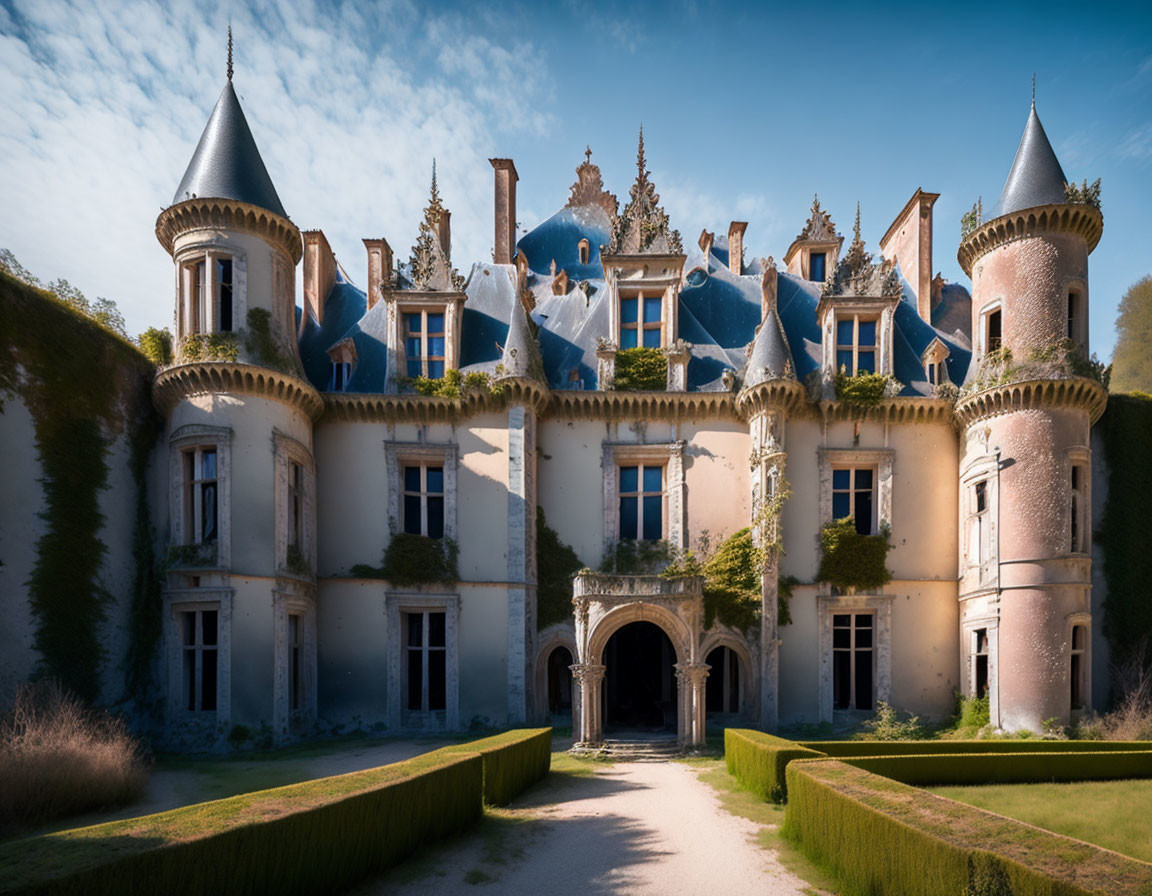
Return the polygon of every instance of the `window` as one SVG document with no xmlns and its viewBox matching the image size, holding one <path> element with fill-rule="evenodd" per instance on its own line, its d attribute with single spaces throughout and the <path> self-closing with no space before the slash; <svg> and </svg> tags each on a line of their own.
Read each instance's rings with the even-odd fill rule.
<svg viewBox="0 0 1152 896">
<path fill-rule="evenodd" d="M 346 391 L 352 372 L 352 365 L 347 362 L 333 362 L 332 367 L 330 391 Z"/>
<path fill-rule="evenodd" d="M 293 461 L 289 463 L 288 527 L 288 546 L 298 550 L 302 548 L 303 542 L 303 518 L 304 470 L 301 464 Z"/>
<path fill-rule="evenodd" d="M 1086 487 L 1087 481 L 1087 466 L 1080 464 L 1073 464 L 1071 468 L 1071 479 L 1069 516 L 1070 524 L 1070 551 L 1074 553 L 1086 552 L 1085 537 L 1086 533 L 1085 514 L 1087 503 Z"/>
<path fill-rule="evenodd" d="M 231 256 L 208 253 L 199 255 L 183 264 L 183 333 L 188 334 L 218 331 L 229 332 L 233 330 L 234 320 L 234 293 L 233 260 Z"/>
<path fill-rule="evenodd" d="M 192 712 L 216 711 L 217 705 L 218 651 L 218 610 L 194 610 L 180 613 L 183 630 L 183 682 L 184 708 Z"/>
<path fill-rule="evenodd" d="M 985 319 L 985 347 L 987 352 L 993 352 L 1002 349 L 1002 314 L 1000 308 L 986 314 Z"/>
<path fill-rule="evenodd" d="M 985 480 L 974 483 L 970 495 L 968 558 L 970 564 L 982 566 L 990 560 L 990 524 L 988 482 Z"/>
<path fill-rule="evenodd" d="M 826 279 L 826 253 L 822 252 L 812 252 L 809 256 L 809 281 L 822 282 Z"/>
<path fill-rule="evenodd" d="M 874 491 L 876 476 L 876 468 L 841 468 L 832 470 L 832 513 L 834 520 L 850 516 L 854 519 L 856 530 L 859 534 L 868 535 L 874 534 L 876 530 L 876 521 Z"/>
<path fill-rule="evenodd" d="M 403 470 L 403 531 L 410 534 L 424 535 L 433 538 L 443 538 L 445 517 L 444 490 L 444 466 L 404 465 Z"/>
<path fill-rule="evenodd" d="M 835 709 L 871 710 L 873 705 L 873 682 L 874 678 L 873 649 L 874 615 L 870 613 L 847 613 L 833 615 L 833 704 Z"/>
<path fill-rule="evenodd" d="M 289 614 L 287 618 L 288 622 L 288 666 L 289 710 L 298 711 L 302 706 L 301 649 L 301 616 L 297 614 Z"/>
<path fill-rule="evenodd" d="M 590 256 L 590 246 L 589 242 L 586 238 L 580 240 L 578 245 L 579 263 L 583 265 L 589 264 Z"/>
<path fill-rule="evenodd" d="M 621 297 L 620 302 L 621 336 L 620 347 L 626 349 L 639 347 L 660 348 L 662 344 L 662 296 L 648 297 L 640 294 L 634 297 Z"/>
<path fill-rule="evenodd" d="M 443 711 L 446 707 L 447 673 L 446 614 L 442 611 L 408 612 L 403 614 L 406 637 L 405 691 L 406 697 L 406 709 L 411 712 Z"/>
<path fill-rule="evenodd" d="M 219 513 L 217 469 L 217 452 L 215 447 L 197 447 L 183 451 L 184 477 L 184 531 L 186 544 L 211 543 L 218 539 L 218 527 Z"/>
<path fill-rule="evenodd" d="M 1085 704 L 1086 640 L 1086 627 L 1082 625 L 1073 625 L 1071 636 L 1070 679 L 1070 705 L 1073 710 L 1083 709 Z"/>
<path fill-rule="evenodd" d="M 217 296 L 219 312 L 219 330 L 227 332 L 233 330 L 233 296 L 232 259 L 228 257 L 217 257 L 214 264 L 217 289 Z"/>
<path fill-rule="evenodd" d="M 988 695 L 989 677 L 989 655 L 988 632 L 986 628 L 973 631 L 973 682 L 972 695 L 976 698 L 982 698 Z"/>
<path fill-rule="evenodd" d="M 445 316 L 443 312 L 420 311 L 404 313 L 406 375 L 413 378 L 422 376 L 433 379 L 443 378 L 445 371 Z"/>
<path fill-rule="evenodd" d="M 876 356 L 877 319 L 858 315 L 837 317 L 836 326 L 836 369 L 852 376 L 862 373 L 876 373 Z"/>
<path fill-rule="evenodd" d="M 205 319 L 205 262 L 201 259 L 185 266 L 186 288 L 186 329 L 188 333 L 199 333 L 208 329 Z"/>
<path fill-rule="evenodd" d="M 663 510 L 664 496 L 663 479 L 664 465 L 619 466 L 619 538 L 635 540 L 659 540 L 663 538 Z"/>
<path fill-rule="evenodd" d="M 1071 290 L 1068 294 L 1067 327 L 1067 338 L 1079 342 L 1081 341 L 1080 332 L 1080 319 L 1081 315 L 1080 302 L 1080 297 L 1078 293 Z"/>
</svg>

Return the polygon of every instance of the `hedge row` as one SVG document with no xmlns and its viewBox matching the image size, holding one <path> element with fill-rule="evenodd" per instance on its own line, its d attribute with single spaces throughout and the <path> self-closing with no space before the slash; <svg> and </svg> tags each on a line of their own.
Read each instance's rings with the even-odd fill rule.
<svg viewBox="0 0 1152 896">
<path fill-rule="evenodd" d="M 999 784 L 1152 778 L 1152 745 L 1146 744 L 1143 751 L 1081 753 L 1055 753 L 963 754 L 845 757 L 842 761 L 856 767 L 909 785 L 924 786 Z"/>
<path fill-rule="evenodd" d="M 158 814 L 11 842 L 0 846 L 0 894 L 102 896 L 171 893 L 306 894 L 334 892 L 397 863 L 420 846 L 468 827 L 483 814 L 487 767 L 493 794 L 502 800 L 548 771 L 538 758 L 541 742 L 550 739 L 550 729 L 511 733 L 480 741 L 481 753 L 466 744 L 434 751 L 400 763 L 190 806 Z"/>
<path fill-rule="evenodd" d="M 793 759 L 818 758 L 823 754 L 782 738 L 754 730 L 729 728 L 724 731 L 725 743 L 725 758 L 728 771 L 744 786 L 763 799 L 783 803 L 787 797 L 786 767 Z"/>
<path fill-rule="evenodd" d="M 453 747 L 445 748 L 445 752 L 460 752 L 480 754 L 483 761 L 483 791 L 485 804 L 496 806 L 505 806 L 529 786 L 545 777 L 549 773 L 551 756 L 551 728 L 513 730 L 512 731 Z"/>
<path fill-rule="evenodd" d="M 992 753 L 1078 753 L 1144 751 L 1152 749 L 1152 743 L 1146 742 L 1021 739 L 983 739 L 977 740 L 877 741 L 814 741 L 798 742 L 798 745 L 836 758 L 845 757 Z"/>
<path fill-rule="evenodd" d="M 845 885 L 844 893 L 874 896 L 955 896 L 967 893 L 1009 893 L 1015 896 L 1088 896 L 1092 894 L 1139 896 L 1152 892 L 1152 865 L 923 791 L 832 759 L 791 762 L 786 772 L 789 797 L 783 833 L 801 844 L 811 857 L 834 868 Z"/>
</svg>

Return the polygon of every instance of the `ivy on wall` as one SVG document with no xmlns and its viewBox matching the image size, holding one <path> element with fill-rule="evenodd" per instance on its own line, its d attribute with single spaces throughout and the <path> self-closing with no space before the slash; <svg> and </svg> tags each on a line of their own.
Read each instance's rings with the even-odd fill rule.
<svg viewBox="0 0 1152 896">
<path fill-rule="evenodd" d="M 660 349 L 647 347 L 621 349 L 616 353 L 613 389 L 617 390 L 664 391 L 667 387 L 668 359 Z"/>
<path fill-rule="evenodd" d="M 886 566 L 886 555 L 892 548 L 887 530 L 877 535 L 863 535 L 857 532 L 854 520 L 850 516 L 825 523 L 820 529 L 819 542 L 821 555 L 817 579 L 843 591 L 868 590 L 879 588 L 891 580 L 891 573 Z"/>
<path fill-rule="evenodd" d="M 575 575 L 583 566 L 573 549 L 559 538 L 558 533 L 547 525 L 543 509 L 537 506 L 536 524 L 537 586 L 537 629 L 542 630 L 551 625 L 573 619 L 572 584 Z"/>
<path fill-rule="evenodd" d="M 394 585 L 402 586 L 434 583 L 453 585 L 459 580 L 458 565 L 458 545 L 450 538 L 434 538 L 416 534 L 401 532 L 393 535 L 384 553 L 382 565 L 376 568 L 366 564 L 356 564 L 351 569 L 351 574 L 356 577 L 385 579 Z"/>
<path fill-rule="evenodd" d="M 49 294 L 0 272 L 0 396 L 17 395 L 32 414 L 42 477 L 45 531 L 36 544 L 37 557 L 28 586 L 41 674 L 59 679 L 63 685 L 90 702 L 98 696 L 99 671 L 103 656 L 99 626 L 111 597 L 98 582 L 107 547 L 98 538 L 104 521 L 99 499 L 109 477 L 106 456 L 111 440 L 127 427 L 133 435 L 133 470 L 140 488 L 144 488 L 143 470 L 156 426 L 149 393 L 153 365 L 128 341 L 79 314 Z M 136 505 L 137 562 L 151 563 L 151 549 L 141 545 L 151 534 L 146 495 L 139 494 Z M 136 569 L 140 594 L 133 594 L 133 603 L 150 593 L 149 574 Z M 150 649 L 146 637 L 138 643 L 135 629 L 131 649 L 140 657 Z"/>
</svg>

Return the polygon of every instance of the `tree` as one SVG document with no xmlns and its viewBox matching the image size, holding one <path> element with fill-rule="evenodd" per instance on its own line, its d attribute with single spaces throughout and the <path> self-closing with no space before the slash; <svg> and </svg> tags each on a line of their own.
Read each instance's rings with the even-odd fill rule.
<svg viewBox="0 0 1152 896">
<path fill-rule="evenodd" d="M 96 302 L 91 302 L 80 289 L 73 286 L 64 278 L 45 284 L 28 271 L 20 264 L 11 251 L 5 248 L 0 248 L 0 269 L 30 286 L 44 290 L 66 305 L 126 339 L 128 338 L 123 315 L 114 301 L 104 297 L 97 297 Z"/>
<path fill-rule="evenodd" d="M 1117 338 L 1112 359 L 1111 391 L 1118 392 L 1142 391 L 1152 393 L 1152 275 L 1142 278 L 1130 287 L 1120 302 L 1116 326 Z"/>
</svg>

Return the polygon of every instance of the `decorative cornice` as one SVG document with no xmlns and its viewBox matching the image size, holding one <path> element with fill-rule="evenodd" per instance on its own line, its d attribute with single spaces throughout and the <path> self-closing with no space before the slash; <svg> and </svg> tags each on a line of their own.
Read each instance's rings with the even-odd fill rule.
<svg viewBox="0 0 1152 896">
<path fill-rule="evenodd" d="M 957 258 L 966 275 L 970 277 L 976 260 L 990 251 L 1015 240 L 1047 233 L 1069 233 L 1081 236 L 1087 244 L 1088 253 L 1095 248 L 1102 235 L 1103 221 L 1101 212 L 1090 205 L 1060 203 L 1031 208 L 998 217 L 983 224 L 964 237 L 959 246 Z"/>
<path fill-rule="evenodd" d="M 175 365 L 163 369 L 157 374 L 152 387 L 153 403 L 161 413 L 167 414 L 179 401 L 193 395 L 215 393 L 236 393 L 258 395 L 295 406 L 313 420 L 318 419 L 325 403 L 320 395 L 310 384 L 295 376 L 255 365 L 215 361 Z"/>
<path fill-rule="evenodd" d="M 781 411 L 788 415 L 807 416 L 808 401 L 805 387 L 793 379 L 773 379 L 743 389 L 737 394 L 735 402 L 738 413 L 746 419 L 765 411 Z"/>
<path fill-rule="evenodd" d="M 995 386 L 962 398 L 955 406 L 956 420 L 965 427 L 981 419 L 1022 410 L 1042 408 L 1080 409 L 1088 413 L 1091 423 L 1095 423 L 1103 413 L 1107 402 L 1107 392 L 1098 381 L 1081 377 L 1063 379 L 1031 380 Z"/>
<path fill-rule="evenodd" d="M 158 240 L 169 254 L 173 253 L 175 240 L 180 234 L 197 229 L 212 229 L 235 230 L 251 233 L 284 250 L 295 264 L 302 260 L 303 248 L 300 231 L 290 220 L 258 206 L 234 200 L 210 198 L 196 198 L 186 200 L 164 209 L 157 218 L 155 232 Z"/>
<path fill-rule="evenodd" d="M 553 390 L 546 415 L 550 417 L 603 420 L 635 419 L 664 420 L 739 419 L 733 394 L 729 392 L 674 392 Z"/>
<path fill-rule="evenodd" d="M 326 393 L 322 396 L 324 404 L 322 422 L 390 422 L 394 421 L 422 423 L 454 422 L 480 413 L 500 409 L 503 405 L 503 401 L 486 390 L 477 389 L 467 392 L 459 398 L 449 398 L 416 394 L 338 393 Z"/>
<path fill-rule="evenodd" d="M 825 422 L 835 422 L 851 420 L 862 420 L 894 424 L 914 424 L 953 423 L 953 403 L 947 399 L 913 396 L 898 396 L 882 400 L 873 406 L 863 406 L 842 401 L 822 401 L 818 403 L 818 412 Z"/>
</svg>

